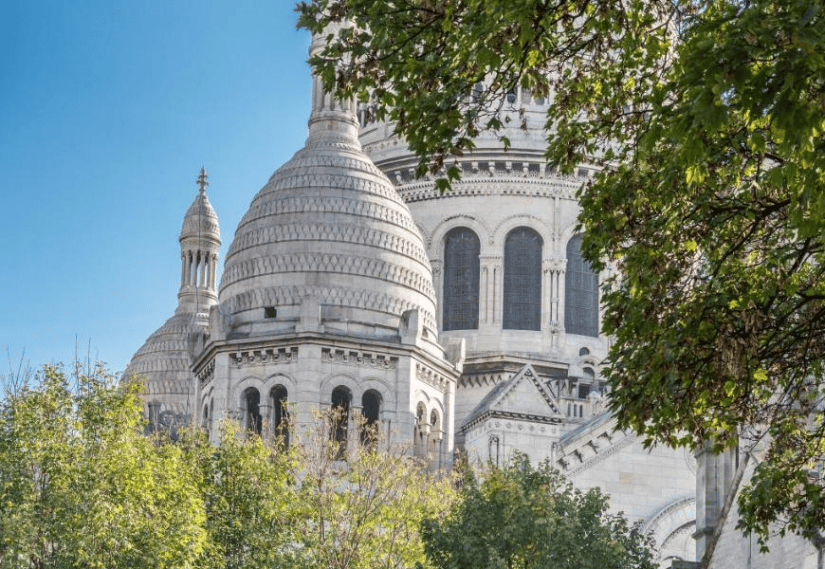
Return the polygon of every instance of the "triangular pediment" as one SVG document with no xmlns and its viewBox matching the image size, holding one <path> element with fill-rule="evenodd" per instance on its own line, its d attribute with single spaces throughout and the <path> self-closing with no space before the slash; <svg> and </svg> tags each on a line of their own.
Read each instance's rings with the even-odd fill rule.
<svg viewBox="0 0 825 569">
<path fill-rule="evenodd" d="M 469 415 L 461 429 L 465 429 L 487 417 L 494 416 L 523 417 L 526 419 L 537 420 L 545 422 L 557 422 L 561 416 L 558 402 L 536 373 L 532 366 L 527 364 L 508 380 L 497 385 L 485 396 L 479 404 Z"/>
</svg>

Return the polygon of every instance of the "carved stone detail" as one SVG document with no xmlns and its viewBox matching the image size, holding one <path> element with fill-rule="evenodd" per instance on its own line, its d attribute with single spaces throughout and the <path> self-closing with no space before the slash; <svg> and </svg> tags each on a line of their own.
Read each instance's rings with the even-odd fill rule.
<svg viewBox="0 0 825 569">
<path fill-rule="evenodd" d="M 426 265 L 429 260 L 423 248 L 413 240 L 408 239 L 386 232 L 353 224 L 278 224 L 247 231 L 237 237 L 233 243 L 233 251 L 241 250 L 273 242 L 304 241 L 334 241 L 340 243 L 350 243 L 370 246 L 392 251 L 414 259 Z"/>
<path fill-rule="evenodd" d="M 354 256 L 312 253 L 306 254 L 298 253 L 274 256 L 257 257 L 231 266 L 224 278 L 224 285 L 255 276 L 270 274 L 300 272 L 304 273 L 309 272 L 334 273 L 372 277 L 404 285 L 429 296 L 434 296 L 435 292 L 431 282 L 422 272 L 410 269 L 374 258 L 358 257 Z"/>
<path fill-rule="evenodd" d="M 251 290 L 227 299 L 222 303 L 230 314 L 262 306 L 300 305 L 305 297 L 310 296 L 317 298 L 321 304 L 353 307 L 378 311 L 397 316 L 408 310 L 417 309 L 421 311 L 425 327 L 431 330 L 436 330 L 434 314 L 421 309 L 417 304 L 382 293 L 338 287 L 320 287 L 286 286 Z"/>
<path fill-rule="evenodd" d="M 298 346 L 286 348 L 251 350 L 235 352 L 229 354 L 230 365 L 238 367 L 244 367 L 252 365 L 277 364 L 289 364 L 297 361 L 298 351 Z"/>
<path fill-rule="evenodd" d="M 575 200 L 576 193 L 581 184 L 581 179 L 573 178 L 568 179 L 559 177 L 547 178 L 530 177 L 526 178 L 499 172 L 487 173 L 487 177 L 464 177 L 460 183 L 454 184 L 450 192 L 442 195 L 431 182 L 423 181 L 408 182 L 399 186 L 398 190 L 407 203 L 438 199 L 467 196 L 486 196 L 503 195 L 508 196 L 519 195 L 544 198 L 559 197 L 564 199 Z M 547 184 L 550 179 L 553 183 Z"/>
<path fill-rule="evenodd" d="M 420 363 L 416 363 L 416 375 L 417 379 L 442 391 L 446 390 L 448 383 L 447 377 L 428 367 Z"/>
<path fill-rule="evenodd" d="M 389 369 L 397 369 L 399 359 L 398 357 L 362 351 L 327 348 L 322 348 L 321 355 L 322 362 L 329 362 L 365 367 Z"/>
<path fill-rule="evenodd" d="M 198 372 L 197 377 L 198 381 L 202 384 L 205 384 L 212 380 L 214 376 L 215 366 L 215 362 L 213 358 Z"/>
<path fill-rule="evenodd" d="M 239 225 L 237 233 L 239 237 L 248 230 L 246 226 L 255 221 L 264 218 L 277 215 L 282 215 L 290 217 L 302 214 L 317 214 L 322 213 L 343 214 L 374 219 L 378 219 L 396 227 L 400 226 L 418 235 L 418 229 L 410 216 L 402 210 L 370 202 L 343 198 L 323 197 L 292 197 L 253 204 Z M 226 257 L 228 258 L 242 248 L 242 240 L 235 239 Z"/>
</svg>

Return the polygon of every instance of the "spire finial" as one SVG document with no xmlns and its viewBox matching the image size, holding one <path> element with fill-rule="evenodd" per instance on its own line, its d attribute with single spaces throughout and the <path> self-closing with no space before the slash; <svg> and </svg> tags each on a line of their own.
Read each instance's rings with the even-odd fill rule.
<svg viewBox="0 0 825 569">
<path fill-rule="evenodd" d="M 200 193 L 205 195 L 206 188 L 209 184 L 207 174 L 204 166 L 202 166 L 199 177 L 197 181 L 200 188 Z"/>
</svg>

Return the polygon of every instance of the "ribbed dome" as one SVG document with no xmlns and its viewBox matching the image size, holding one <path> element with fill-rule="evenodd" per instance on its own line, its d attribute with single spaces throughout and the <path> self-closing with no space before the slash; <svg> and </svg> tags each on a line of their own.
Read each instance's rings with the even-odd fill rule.
<svg viewBox="0 0 825 569">
<path fill-rule="evenodd" d="M 180 236 L 180 240 L 190 237 L 198 238 L 199 236 L 203 238 L 210 235 L 218 237 L 220 233 L 217 215 L 210 202 L 204 190 L 202 189 L 185 214 Z"/>
<path fill-rule="evenodd" d="M 351 105 L 337 103 L 327 95 L 316 96 L 307 144 L 276 172 L 254 198 L 238 227 L 227 255 L 218 298 L 225 313 L 231 314 L 235 325 L 263 320 L 265 307 L 280 318 L 297 318 L 297 308 L 308 296 L 320 303 L 322 322 L 349 322 L 382 328 L 396 328 L 404 310 L 420 309 L 424 325 L 435 335 L 435 297 L 430 264 L 419 232 L 408 208 L 389 181 L 363 152 L 357 137 L 357 123 Z"/>
<path fill-rule="evenodd" d="M 141 378 L 146 383 L 143 397 L 147 402 L 156 399 L 165 402 L 165 409 L 177 412 L 187 412 L 189 397 L 194 393 L 193 376 L 191 369 L 190 351 L 198 333 L 202 334 L 206 332 L 205 322 L 197 323 L 193 314 L 176 314 L 151 335 L 132 358 L 123 375 L 125 381 Z"/>
</svg>

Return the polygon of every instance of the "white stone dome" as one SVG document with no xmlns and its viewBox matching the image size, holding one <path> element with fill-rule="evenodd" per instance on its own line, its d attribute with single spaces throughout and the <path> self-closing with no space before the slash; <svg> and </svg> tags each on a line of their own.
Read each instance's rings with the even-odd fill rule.
<svg viewBox="0 0 825 569">
<path fill-rule="evenodd" d="M 421 235 L 409 210 L 389 180 L 363 152 L 357 137 L 357 123 L 351 104 L 337 102 L 321 91 L 316 79 L 316 94 L 307 144 L 274 173 L 266 185 L 258 192 L 238 227 L 227 255 L 219 292 L 222 312 L 230 317 L 234 331 L 256 334 L 256 324 L 273 318 L 282 322 L 298 320 L 301 306 L 308 298 L 320 305 L 320 318 L 325 331 L 342 331 L 352 335 L 385 336 L 398 328 L 400 316 L 407 310 L 418 309 L 425 328 L 436 338 L 435 299 L 432 272 Z"/>
<path fill-rule="evenodd" d="M 208 198 L 205 191 L 201 190 L 185 214 L 179 239 L 182 241 L 188 238 L 197 238 L 204 239 L 210 237 L 220 243 L 220 233 L 218 219 L 217 215 Z"/>
<path fill-rule="evenodd" d="M 124 380 L 142 380 L 144 384 L 143 399 L 148 402 L 155 400 L 164 402 L 166 410 L 182 413 L 188 413 L 188 403 L 194 392 L 193 377 L 191 370 L 191 355 L 192 348 L 198 337 L 206 332 L 205 322 L 197 322 L 194 314 L 177 313 L 169 319 L 149 337 L 140 349 L 134 354 L 123 375 Z"/>
</svg>

